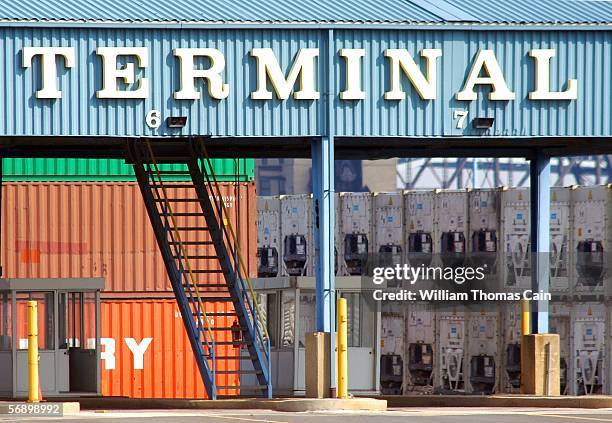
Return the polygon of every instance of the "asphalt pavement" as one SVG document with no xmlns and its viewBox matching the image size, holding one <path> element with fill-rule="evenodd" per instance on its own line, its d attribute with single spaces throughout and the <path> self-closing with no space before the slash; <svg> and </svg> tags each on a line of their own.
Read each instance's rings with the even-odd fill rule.
<svg viewBox="0 0 612 423">
<path fill-rule="evenodd" d="M 404 408 L 400 409 L 391 409 L 385 412 L 322 412 L 288 413 L 263 410 L 175 410 L 103 411 L 84 411 L 76 415 L 71 415 L 60 418 L 36 418 L 0 416 L 0 422 L 53 422 L 62 421 L 90 423 L 94 422 L 107 423 L 168 423 L 187 422 L 226 423 L 230 422 L 241 423 L 249 422 L 272 423 L 336 423 L 344 421 L 371 423 L 466 423 L 565 423 L 574 422 L 579 423 L 612 422 L 612 409 L 587 410 L 579 409 L 557 409 L 477 408 L 452 409 L 446 408 Z"/>
</svg>

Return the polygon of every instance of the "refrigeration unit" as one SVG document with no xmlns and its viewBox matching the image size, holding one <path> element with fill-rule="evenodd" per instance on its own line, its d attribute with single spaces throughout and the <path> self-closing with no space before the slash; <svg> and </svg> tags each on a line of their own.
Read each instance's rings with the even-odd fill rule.
<svg viewBox="0 0 612 423">
<path fill-rule="evenodd" d="M 593 186 L 591 187 L 577 187 L 571 190 L 571 197 L 573 208 L 573 246 L 575 269 L 573 273 L 574 293 L 592 293 L 599 294 L 605 292 L 605 286 L 609 286 L 610 278 L 608 254 L 610 250 L 610 223 L 609 218 L 612 206 L 610 186 Z"/>
<path fill-rule="evenodd" d="M 435 230 L 435 191 L 404 191 L 405 231 L 406 259 L 408 263 L 414 267 L 423 265 L 430 267 L 434 254 L 440 251 L 434 244 Z"/>
<path fill-rule="evenodd" d="M 572 308 L 571 332 L 573 337 L 573 347 L 572 351 L 573 357 L 573 394 L 578 395 L 607 394 L 606 381 L 605 335 L 606 307 L 604 303 L 575 303 Z"/>
<path fill-rule="evenodd" d="M 418 304 L 412 304 L 408 306 L 405 323 L 406 331 L 406 369 L 407 369 L 405 381 L 406 390 L 417 391 L 423 391 L 433 387 L 435 353 L 436 353 L 435 343 L 436 331 L 436 314 L 429 306 Z"/>
<path fill-rule="evenodd" d="M 258 277 L 275 277 L 280 275 L 281 240 L 280 207 L 280 201 L 279 197 L 257 197 L 257 213 L 258 247 L 257 251 L 258 265 Z"/>
<path fill-rule="evenodd" d="M 502 366 L 501 391 L 507 393 L 518 393 L 520 389 L 521 363 L 520 359 L 521 355 L 521 314 L 522 308 L 520 302 L 513 302 L 503 305 L 501 308 L 503 334 L 502 335 Z"/>
<path fill-rule="evenodd" d="M 469 201 L 469 216 L 468 249 L 471 265 L 475 267 L 483 267 L 486 275 L 492 278 L 496 278 L 499 273 L 497 269 L 498 259 L 498 255 L 500 248 L 500 240 L 501 208 L 500 210 L 501 198 L 501 189 L 479 189 L 470 191 L 468 195 Z"/>
<path fill-rule="evenodd" d="M 468 219 L 468 191 L 464 191 L 445 190 L 443 191 L 437 191 L 435 196 L 436 228 L 437 226 L 436 241 L 439 246 L 440 257 L 442 266 L 447 267 L 452 267 L 463 266 L 466 262 Z"/>
<path fill-rule="evenodd" d="M 392 193 L 375 193 L 373 197 L 374 205 L 374 229 L 375 233 L 374 246 L 374 251 L 380 258 L 378 266 L 394 266 L 402 263 L 403 259 L 402 255 L 404 250 L 403 239 L 403 198 L 402 193 L 398 192 Z"/>
<path fill-rule="evenodd" d="M 308 194 L 302 195 L 288 195 L 280 196 L 281 212 L 281 226 L 283 269 L 282 276 L 312 276 L 314 272 L 313 227 L 312 196 Z"/>
<path fill-rule="evenodd" d="M 530 251 L 529 239 L 530 227 L 529 207 L 530 207 L 529 189 L 521 188 L 513 188 L 502 191 L 501 195 L 502 203 L 501 209 L 502 213 L 502 229 L 503 233 L 502 238 L 502 251 L 504 282 L 505 288 L 527 289 L 531 286 Z"/>
<path fill-rule="evenodd" d="M 571 189 L 563 187 L 554 187 L 551 190 L 550 213 L 550 289 L 553 294 L 569 293 L 569 273 L 571 256 L 570 249 L 570 237 L 571 233 L 570 222 L 571 206 L 570 199 Z"/>
<path fill-rule="evenodd" d="M 343 261 L 340 256 L 340 252 L 342 249 L 342 242 L 341 238 L 342 230 L 342 218 L 341 207 L 340 194 L 337 192 L 334 196 L 334 214 L 335 218 L 334 233 L 334 275 L 340 275 L 344 274 L 343 265 Z M 314 242 L 314 236 L 313 239 Z"/>
<path fill-rule="evenodd" d="M 566 395 L 571 394 L 571 381 L 570 376 L 573 368 L 571 360 L 571 340 L 570 323 L 571 303 L 560 303 L 554 302 L 550 304 L 549 331 L 550 333 L 559 335 L 560 343 L 560 391 L 562 395 Z"/>
<path fill-rule="evenodd" d="M 404 363 L 405 351 L 404 347 L 405 339 L 405 315 L 401 309 L 395 312 L 391 311 L 387 311 L 382 314 L 381 321 L 381 364 L 380 377 L 381 393 L 387 395 L 401 395 L 403 392 L 404 370 Z"/>
<path fill-rule="evenodd" d="M 467 342 L 468 346 L 466 373 L 469 377 L 469 392 L 479 394 L 491 394 L 495 392 L 497 385 L 498 345 L 498 333 L 499 317 L 497 312 L 485 311 L 479 312 L 475 311 L 465 312 L 468 317 L 468 338 Z"/>
<path fill-rule="evenodd" d="M 464 356 L 466 347 L 465 342 L 465 331 L 466 327 L 465 316 L 463 312 L 437 312 L 437 318 L 439 357 L 439 362 L 435 366 L 438 374 L 434 376 L 435 386 L 442 392 L 465 392 L 465 380 L 464 375 L 465 363 Z"/>
<path fill-rule="evenodd" d="M 340 200 L 341 235 L 339 236 L 341 256 L 343 260 L 342 274 L 349 276 L 359 276 L 365 274 L 366 267 L 369 253 L 371 253 L 373 245 L 372 218 L 372 195 L 369 193 L 340 193 Z"/>
</svg>

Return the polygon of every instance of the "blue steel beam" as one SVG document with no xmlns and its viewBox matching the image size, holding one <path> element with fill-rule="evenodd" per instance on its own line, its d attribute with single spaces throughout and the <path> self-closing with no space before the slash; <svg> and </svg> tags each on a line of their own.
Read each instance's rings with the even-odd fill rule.
<svg viewBox="0 0 612 423">
<path fill-rule="evenodd" d="M 335 317 L 335 249 L 335 228 L 334 161 L 334 121 L 333 117 L 334 107 L 334 81 L 332 73 L 328 73 L 325 83 L 324 100 L 327 106 L 320 109 L 323 136 L 312 141 L 311 145 L 312 165 L 313 209 L 315 226 L 314 230 L 315 252 L 316 302 L 316 332 L 326 332 L 331 334 L 330 339 L 329 361 L 330 369 L 330 386 L 334 391 L 336 386 L 334 353 L 335 349 L 333 334 L 336 330 Z M 326 44 L 324 60 L 329 68 L 334 61 L 333 42 L 333 30 L 328 30 L 322 38 L 326 39 Z"/>
<path fill-rule="evenodd" d="M 550 232 L 550 157 L 546 156 L 541 152 L 536 152 L 530 161 L 530 228 L 531 238 L 530 242 L 531 248 L 531 289 L 535 292 L 542 290 L 546 293 L 550 292 L 550 262 L 549 258 L 550 242 L 549 236 Z M 531 318 L 532 334 L 548 333 L 548 301 L 531 301 Z"/>
<path fill-rule="evenodd" d="M 313 193 L 313 198 L 315 218 L 315 265 L 316 287 L 316 331 L 321 332 L 335 332 L 335 309 L 334 240 L 335 211 L 334 202 L 333 137 L 324 137 L 312 143 Z"/>
</svg>

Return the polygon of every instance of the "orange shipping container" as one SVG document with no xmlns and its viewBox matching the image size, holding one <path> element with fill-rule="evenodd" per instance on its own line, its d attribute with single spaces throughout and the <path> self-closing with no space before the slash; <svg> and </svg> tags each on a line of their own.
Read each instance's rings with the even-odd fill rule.
<svg viewBox="0 0 612 423">
<path fill-rule="evenodd" d="M 102 381 L 102 394 L 106 396 L 123 396 L 137 398 L 205 398 L 206 394 L 178 308 L 174 300 L 104 300 L 101 307 Z M 232 303 L 207 303 L 207 311 L 226 312 L 232 311 Z M 238 375 L 217 375 L 217 385 L 238 385 Z M 217 370 L 235 370 L 239 367 L 238 360 L 217 360 L 218 366 Z M 217 354 L 225 356 L 237 355 L 238 351 L 230 346 L 217 346 Z M 231 327 L 230 317 L 218 317 L 214 323 L 215 327 Z M 231 341 L 231 331 L 215 331 L 218 341 Z M 226 390 L 223 394 L 233 395 L 239 392 Z"/>
<path fill-rule="evenodd" d="M 119 292 L 147 293 L 151 297 L 171 290 L 163 263 L 137 183 L 25 183 L 4 183 L 2 207 L 2 262 L 5 278 L 105 277 L 106 293 Z M 222 194 L 240 239 L 240 248 L 251 276 L 256 276 L 257 268 L 256 192 L 254 182 L 244 182 L 238 187 L 232 183 L 221 184 Z M 180 203 L 175 211 L 182 211 L 199 212 L 199 205 L 195 203 Z M 173 189 L 168 192 L 177 197 L 192 197 L 194 193 L 186 189 Z M 196 263 L 199 268 L 218 268 L 216 260 Z M 209 235 L 196 233 L 194 240 L 204 240 Z"/>
</svg>

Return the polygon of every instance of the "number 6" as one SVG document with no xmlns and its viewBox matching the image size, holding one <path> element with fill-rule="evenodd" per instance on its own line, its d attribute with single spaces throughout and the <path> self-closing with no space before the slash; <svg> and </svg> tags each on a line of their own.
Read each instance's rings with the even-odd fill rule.
<svg viewBox="0 0 612 423">
<path fill-rule="evenodd" d="M 146 116 L 146 123 L 149 127 L 154 129 L 159 127 L 161 124 L 161 115 L 159 110 L 153 109 L 148 112 Z"/>
</svg>

